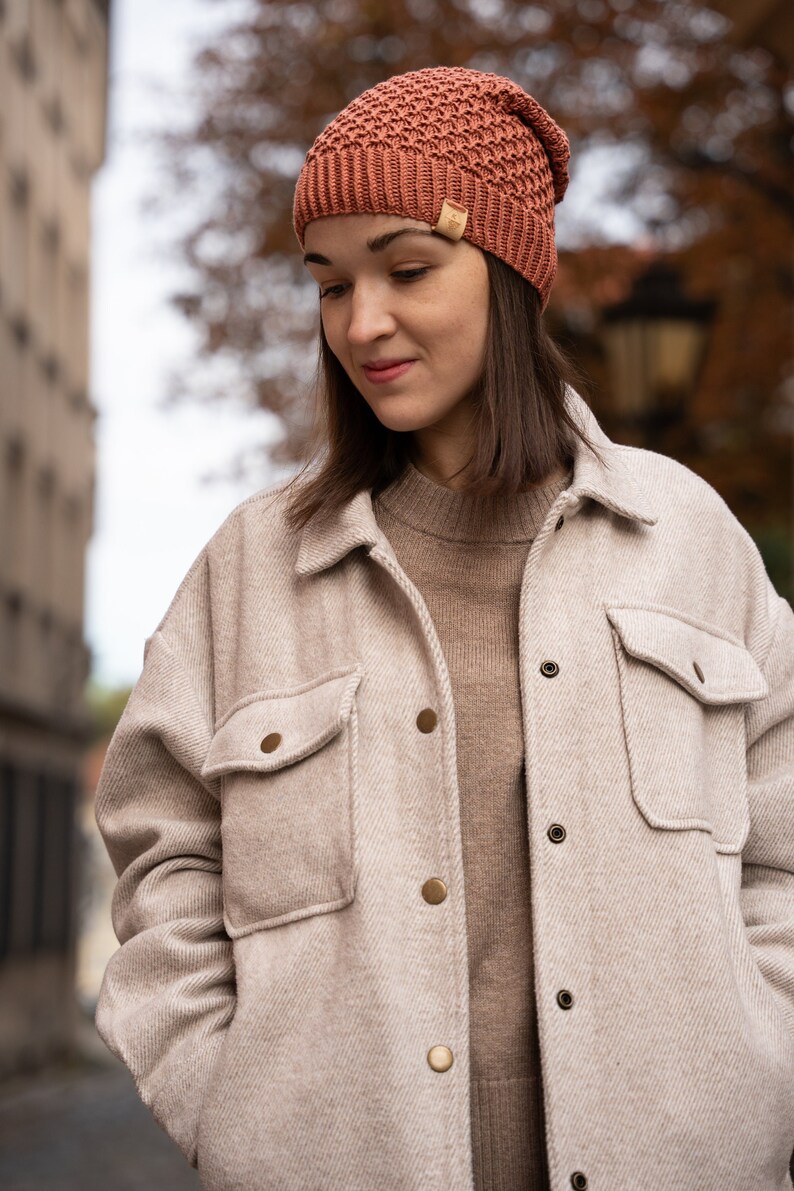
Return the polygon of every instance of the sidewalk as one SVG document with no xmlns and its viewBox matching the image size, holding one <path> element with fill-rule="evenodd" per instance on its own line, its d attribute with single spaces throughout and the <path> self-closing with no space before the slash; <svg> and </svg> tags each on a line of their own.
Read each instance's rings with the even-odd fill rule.
<svg viewBox="0 0 794 1191">
<path fill-rule="evenodd" d="M 198 1176 L 164 1132 L 160 1129 L 138 1097 L 127 1069 L 104 1048 L 89 1019 L 81 1026 L 79 1056 L 74 1062 L 36 1074 L 15 1077 L 0 1084 L 0 1187 L 5 1191 L 199 1191 Z"/>
</svg>

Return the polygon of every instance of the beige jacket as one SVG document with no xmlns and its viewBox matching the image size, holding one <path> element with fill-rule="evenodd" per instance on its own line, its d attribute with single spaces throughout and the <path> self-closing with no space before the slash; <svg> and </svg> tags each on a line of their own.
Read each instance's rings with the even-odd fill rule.
<svg viewBox="0 0 794 1191">
<path fill-rule="evenodd" d="M 279 484 L 242 501 L 200 552 L 145 647 L 141 674 L 109 747 L 97 794 L 96 818 L 119 876 L 112 917 L 121 945 L 107 966 L 95 1019 L 105 1043 L 128 1065 L 143 1100 L 213 1191 L 470 1191 L 473 1176 L 469 1116 L 467 949 L 455 750 L 455 714 L 446 664 L 427 608 L 374 520 L 369 491 L 297 535 L 285 532 Z M 528 554 L 521 596 L 519 634 L 538 1009 L 552 1191 L 779 1191 L 792 1186 L 787 1168 L 794 1141 L 794 612 L 772 587 L 755 545 L 714 490 L 687 468 L 658 453 L 611 444 L 580 397 L 569 389 L 570 405 L 607 454 L 607 468 L 580 450 L 571 487 L 559 494 Z M 445 896 L 429 903 L 421 889 L 431 877 Z"/>
</svg>

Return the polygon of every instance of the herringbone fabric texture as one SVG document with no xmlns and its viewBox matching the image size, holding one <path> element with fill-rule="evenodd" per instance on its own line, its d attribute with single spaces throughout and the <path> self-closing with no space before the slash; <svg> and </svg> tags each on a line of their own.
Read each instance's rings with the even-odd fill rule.
<svg viewBox="0 0 794 1191">
<path fill-rule="evenodd" d="M 525 1117 L 521 1080 L 497 1087 L 509 1070 L 491 1056 L 511 1050 L 521 987 L 503 980 L 496 1021 L 483 1016 L 480 994 L 520 968 L 528 927 L 491 898 L 475 848 L 477 789 L 501 804 L 515 839 L 524 812 L 511 753 L 519 727 L 495 708 L 521 704 L 533 966 L 549 1185 L 556 1191 L 585 1183 L 593 1191 L 794 1191 L 788 1169 L 794 1138 L 794 611 L 772 585 L 756 545 L 713 489 L 683 465 L 659 453 L 611 443 L 572 388 L 567 405 L 603 458 L 575 443 L 574 478 L 529 531 L 518 608 L 518 678 L 505 666 L 503 692 L 490 687 L 490 654 L 483 659 L 473 703 L 460 667 L 479 645 L 448 633 L 442 607 L 403 544 L 398 549 L 431 597 L 426 602 L 376 519 L 370 490 L 312 519 L 298 535 L 286 522 L 284 482 L 254 494 L 235 508 L 199 553 L 144 647 L 142 670 L 107 749 L 96 795 L 96 818 L 117 875 L 112 918 L 120 945 L 108 962 L 95 1012 L 98 1033 L 129 1070 L 144 1104 L 195 1167 L 204 1191 L 475 1191 L 475 1176 L 503 1191 L 501 1141 Z M 495 571 L 471 612 L 483 642 L 503 641 L 507 616 L 489 598 Z M 522 863 L 509 839 L 488 844 L 503 872 Z M 421 890 L 435 877 L 448 895 L 430 904 Z M 499 952 L 475 955 L 469 939 L 495 939 Z M 453 1061 L 441 1071 L 430 1058 L 442 1046 Z M 486 806 L 486 823 L 505 822 L 497 807 Z M 513 533 L 493 554 L 513 555 Z"/>
<path fill-rule="evenodd" d="M 558 268 L 553 226 L 555 205 L 563 199 L 568 183 L 569 142 L 564 132 L 534 98 L 509 78 L 460 67 L 435 67 L 395 76 L 358 95 L 317 137 L 306 158 L 297 183 L 294 204 L 294 228 L 303 248 L 305 226 L 313 219 L 336 214 L 367 213 L 397 214 L 436 224 L 445 197 L 466 207 L 470 215 L 463 237 L 505 261 L 538 289 L 544 309 Z"/>
</svg>

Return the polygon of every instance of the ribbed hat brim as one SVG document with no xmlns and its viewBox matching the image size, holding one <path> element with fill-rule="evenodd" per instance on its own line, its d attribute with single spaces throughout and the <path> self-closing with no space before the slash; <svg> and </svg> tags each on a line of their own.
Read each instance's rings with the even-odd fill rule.
<svg viewBox="0 0 794 1191">
<path fill-rule="evenodd" d="M 558 267 L 553 229 L 526 207 L 521 207 L 483 180 L 447 162 L 408 152 L 370 146 L 311 155 L 304 164 L 296 187 L 293 216 L 294 230 L 303 248 L 305 226 L 314 219 L 332 215 L 364 213 L 396 214 L 435 224 L 445 197 L 466 207 L 469 214 L 463 238 L 506 261 L 537 288 L 545 309 Z"/>
</svg>

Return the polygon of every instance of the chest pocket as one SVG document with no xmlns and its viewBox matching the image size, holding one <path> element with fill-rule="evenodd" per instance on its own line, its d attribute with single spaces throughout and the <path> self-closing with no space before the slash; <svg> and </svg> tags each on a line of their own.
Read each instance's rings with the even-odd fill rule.
<svg viewBox="0 0 794 1191">
<path fill-rule="evenodd" d="M 337 910 L 353 900 L 357 877 L 356 799 L 358 756 L 356 693 L 362 674 L 360 667 L 347 667 L 295 688 L 253 695 L 240 703 L 217 726 L 201 775 L 209 777 L 221 776 L 223 879 L 226 929 L 232 938 L 316 914 Z"/>
<path fill-rule="evenodd" d="M 628 607 L 607 607 L 618 663 L 622 709 L 634 802 L 650 826 L 670 830 L 700 830 L 711 833 L 716 851 L 731 853 L 741 852 L 750 827 L 747 794 L 745 703 L 762 698 L 768 692 L 767 682 L 749 650 L 703 627 L 693 625 L 670 612 Z"/>
</svg>

